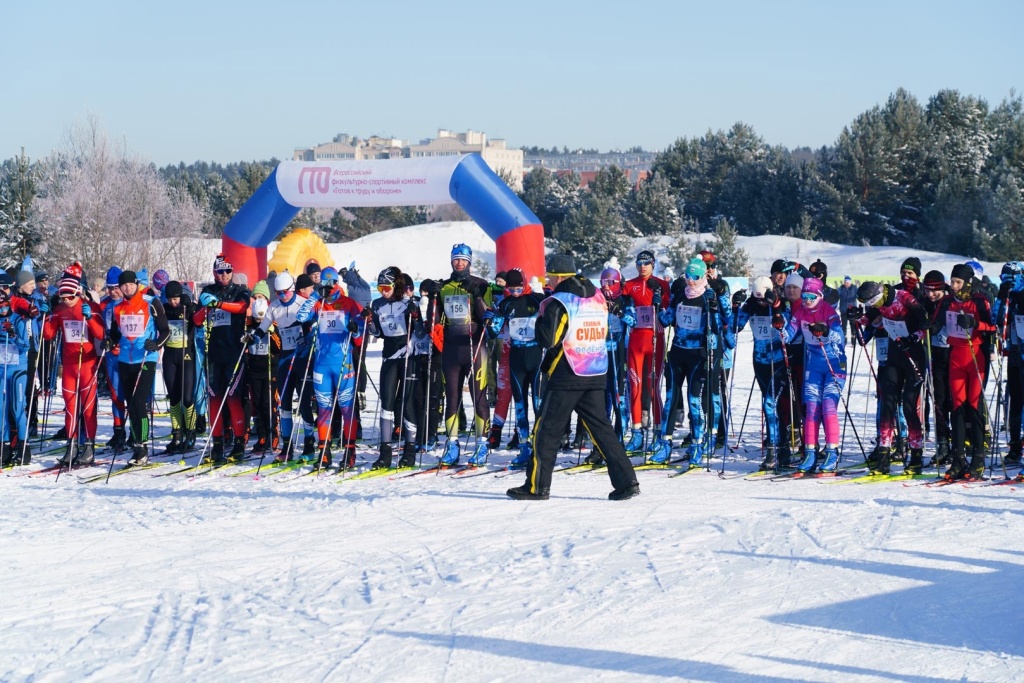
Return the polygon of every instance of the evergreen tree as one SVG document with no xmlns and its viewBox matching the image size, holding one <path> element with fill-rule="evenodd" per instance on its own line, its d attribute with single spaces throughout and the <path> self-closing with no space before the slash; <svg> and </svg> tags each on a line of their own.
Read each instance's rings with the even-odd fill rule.
<svg viewBox="0 0 1024 683">
<path fill-rule="evenodd" d="M 618 208 L 608 197 L 588 195 L 582 203 L 571 209 L 566 217 L 557 227 L 556 239 L 558 250 L 573 254 L 579 268 L 585 272 L 594 272 L 601 269 L 604 262 L 613 257 L 624 258 L 631 245 L 631 239 L 626 235 L 623 218 Z"/>
<path fill-rule="evenodd" d="M 3 163 L 0 167 L 0 266 L 5 268 L 20 263 L 26 255 L 31 253 L 39 243 L 41 238 L 39 226 L 33 208 L 33 203 L 39 190 L 38 173 L 26 155 L 22 154 Z"/>
<path fill-rule="evenodd" d="M 729 277 L 739 277 L 750 276 L 752 269 L 748 253 L 743 249 L 738 247 L 737 242 L 738 233 L 726 219 L 721 219 L 716 223 L 714 239 L 709 243 L 708 248 L 716 255 L 716 263 L 721 275 Z M 699 246 L 696 251 L 700 251 Z"/>
<path fill-rule="evenodd" d="M 681 227 L 680 213 L 677 200 L 668 181 L 663 174 L 656 172 L 644 180 L 630 193 L 625 203 L 626 216 L 631 224 L 643 235 L 676 234 Z"/>
</svg>

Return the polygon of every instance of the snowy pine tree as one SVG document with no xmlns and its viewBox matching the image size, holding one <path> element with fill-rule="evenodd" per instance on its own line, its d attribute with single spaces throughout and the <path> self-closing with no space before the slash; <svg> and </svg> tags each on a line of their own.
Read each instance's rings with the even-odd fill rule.
<svg viewBox="0 0 1024 683">
<path fill-rule="evenodd" d="M 576 258 L 577 267 L 587 274 L 601 269 L 606 261 L 613 257 L 625 258 L 631 245 L 631 240 L 627 233 L 622 215 L 618 208 L 610 198 L 601 196 L 587 196 L 580 205 L 571 209 L 565 219 L 558 225 L 555 237 L 559 251 L 571 253 Z"/>
<path fill-rule="evenodd" d="M 674 234 L 680 229 L 681 223 L 677 200 L 667 179 L 660 173 L 654 173 L 636 187 L 630 194 L 626 203 L 626 213 L 631 224 L 643 235 Z"/>
<path fill-rule="evenodd" d="M 22 154 L 3 163 L 0 167 L 0 267 L 6 268 L 20 263 L 39 243 L 40 233 L 32 206 L 38 191 L 38 181 L 36 169 L 32 165 L 28 157 Z"/>
</svg>

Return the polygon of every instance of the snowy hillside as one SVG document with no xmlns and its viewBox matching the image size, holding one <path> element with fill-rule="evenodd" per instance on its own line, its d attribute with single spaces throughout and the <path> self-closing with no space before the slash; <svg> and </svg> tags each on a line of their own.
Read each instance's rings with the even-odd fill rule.
<svg viewBox="0 0 1024 683">
<path fill-rule="evenodd" d="M 609 481 L 603 473 L 555 474 L 551 501 L 526 503 L 507 500 L 503 490 L 521 483 L 522 475 L 438 476 L 342 481 L 339 476 L 241 475 L 239 467 L 204 476 L 160 476 L 175 464 L 83 485 L 76 474 L 28 476 L 21 469 L 0 478 L 0 537 L 7 579 L 0 607 L 0 681 L 547 681 L 615 680 L 909 682 L 1023 680 L 1024 653 L 1017 595 L 1024 580 L 1024 487 L 928 488 L 921 481 L 839 485 L 827 480 L 744 480 L 760 459 L 756 390 L 739 449 L 712 470 L 669 479 L 663 471 L 638 471 L 642 495 L 622 503 L 608 502 Z M 874 405 L 865 366 L 851 360 L 853 425 L 864 440 Z M 732 405 L 739 423 L 752 383 L 749 334 L 743 334 Z M 863 459 L 851 428 L 845 435 L 844 462 Z M 372 437 L 376 403 L 372 387 L 363 422 Z M 110 436 L 109 405 L 103 401 L 100 436 Z M 377 343 L 367 356 L 375 380 L 381 352 Z M 495 465 L 507 464 L 513 453 L 501 450 L 490 457 Z M 49 415 L 49 433 L 60 418 L 59 399 Z M 36 458 L 36 463 L 53 464 L 56 451 Z M 158 419 L 157 433 L 167 433 L 166 419 Z"/>
</svg>

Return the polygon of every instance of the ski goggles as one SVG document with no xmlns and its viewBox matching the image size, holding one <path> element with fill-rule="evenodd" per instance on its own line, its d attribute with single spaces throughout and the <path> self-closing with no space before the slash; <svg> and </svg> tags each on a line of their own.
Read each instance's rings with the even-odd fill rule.
<svg viewBox="0 0 1024 683">
<path fill-rule="evenodd" d="M 611 288 L 619 284 L 621 280 L 615 279 L 601 279 L 600 283 L 602 287 L 607 287 Z"/>
<path fill-rule="evenodd" d="M 522 294 L 526 289 L 522 286 L 517 286 L 513 287 L 506 287 L 507 292 L 511 295 L 517 296 Z"/>
<path fill-rule="evenodd" d="M 217 275 L 231 274 L 234 270 L 230 268 L 223 268 L 221 269 L 217 269 L 213 271 Z"/>
<path fill-rule="evenodd" d="M 68 302 L 72 301 L 77 298 L 77 295 L 63 295 L 59 296 L 60 301 Z"/>
<path fill-rule="evenodd" d="M 390 284 L 377 284 L 377 291 L 386 296 L 391 294 L 394 290 L 394 286 Z"/>
<path fill-rule="evenodd" d="M 820 297 L 818 294 L 811 292 L 805 292 L 801 294 L 801 299 L 805 301 L 811 302 L 816 300 Z"/>
</svg>

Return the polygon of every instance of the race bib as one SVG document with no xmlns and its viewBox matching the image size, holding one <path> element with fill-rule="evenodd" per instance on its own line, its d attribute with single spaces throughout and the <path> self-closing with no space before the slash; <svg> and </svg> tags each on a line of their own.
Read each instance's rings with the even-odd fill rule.
<svg viewBox="0 0 1024 683">
<path fill-rule="evenodd" d="M 445 298 L 444 303 L 444 311 L 447 318 L 454 323 L 458 323 L 469 324 L 471 320 L 470 307 L 470 297 L 467 295 L 450 295 Z"/>
<path fill-rule="evenodd" d="M 10 366 L 13 365 L 18 365 L 20 357 L 18 348 L 12 344 L 0 344 L 0 365 Z"/>
<path fill-rule="evenodd" d="M 821 337 L 820 339 L 814 336 L 809 327 L 811 323 L 805 321 L 801 321 L 801 330 L 806 343 L 816 346 L 820 345 L 828 338 L 825 336 Z"/>
<path fill-rule="evenodd" d="M 169 338 L 166 346 L 172 348 L 183 348 L 185 345 L 185 323 L 181 320 L 168 320 L 169 332 Z"/>
<path fill-rule="evenodd" d="M 946 328 L 948 338 L 969 339 L 969 334 L 967 330 L 957 325 L 956 320 L 958 312 L 947 310 L 946 313 Z"/>
<path fill-rule="evenodd" d="M 883 364 L 887 362 L 889 346 L 889 338 L 877 337 L 876 336 L 875 341 L 876 359 L 879 364 Z"/>
<path fill-rule="evenodd" d="M 378 313 L 378 317 L 380 322 L 380 330 L 383 336 L 388 337 L 402 337 L 406 336 L 407 332 L 404 310 L 396 310 L 396 306 L 388 305 L 381 308 Z"/>
<path fill-rule="evenodd" d="M 702 309 L 699 307 L 680 304 L 676 307 L 675 324 L 678 329 L 686 331 L 700 331 Z"/>
<path fill-rule="evenodd" d="M 1014 326 L 1018 339 L 1024 339 L 1024 315 L 1014 315 Z"/>
<path fill-rule="evenodd" d="M 535 340 L 535 329 L 537 321 L 537 316 L 523 317 L 509 319 L 508 326 L 510 336 L 513 341 L 527 342 Z"/>
<path fill-rule="evenodd" d="M 269 352 L 269 334 L 261 338 L 254 338 L 253 342 L 249 347 L 249 352 L 254 355 L 263 356 L 267 355 Z"/>
<path fill-rule="evenodd" d="M 65 343 L 80 344 L 85 341 L 85 321 L 63 320 L 63 332 Z"/>
<path fill-rule="evenodd" d="M 230 325 L 231 321 L 231 314 L 221 309 L 213 309 L 209 315 L 211 316 L 211 324 L 213 328 Z"/>
<path fill-rule="evenodd" d="M 771 318 L 768 316 L 752 316 L 749 321 L 753 337 L 755 341 L 771 341 Z"/>
<path fill-rule="evenodd" d="M 130 339 L 135 339 L 142 335 L 145 327 L 144 316 L 139 314 L 122 314 L 119 319 L 118 323 L 121 333 Z"/>
<path fill-rule="evenodd" d="M 414 355 L 424 355 L 429 353 L 432 341 L 430 336 L 425 334 L 413 336 L 413 349 Z"/>
<path fill-rule="evenodd" d="M 897 339 L 906 338 L 910 336 L 908 328 L 905 321 L 901 320 L 891 320 L 883 317 L 882 320 L 883 326 L 890 338 Z"/>
<path fill-rule="evenodd" d="M 332 335 L 342 334 L 344 328 L 342 311 L 334 310 L 321 310 L 319 314 L 319 334 Z"/>
<path fill-rule="evenodd" d="M 302 336 L 302 328 L 299 326 L 292 326 L 281 329 L 281 338 L 282 350 L 287 351 L 293 351 L 298 344 Z"/>
<path fill-rule="evenodd" d="M 655 310 L 653 306 L 640 306 L 636 308 L 637 329 L 654 329 L 655 314 Z"/>
</svg>

